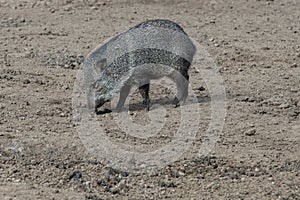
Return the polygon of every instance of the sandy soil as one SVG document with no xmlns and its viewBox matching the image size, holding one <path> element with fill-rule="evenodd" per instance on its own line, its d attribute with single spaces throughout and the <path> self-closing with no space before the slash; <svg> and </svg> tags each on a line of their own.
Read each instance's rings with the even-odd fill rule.
<svg viewBox="0 0 300 200">
<path fill-rule="evenodd" d="M 300 199 L 300 59 L 300 1 L 294 0 L 280 1 L 276 0 L 200 1 L 195 0 L 187 1 L 171 0 L 155 1 L 138 0 L 102 1 L 94 0 L 10 1 L 0 0 L 0 164 L 0 199 L 164 199 Z M 209 92 L 205 83 L 194 67 L 190 70 L 191 87 L 196 91 L 201 111 L 201 121 L 196 139 L 184 156 L 154 174 L 142 173 L 136 174 L 116 171 L 103 162 L 97 160 L 85 149 L 73 123 L 72 110 L 72 94 L 74 82 L 83 57 L 104 40 L 121 32 L 145 20 L 155 18 L 165 18 L 175 21 L 181 25 L 189 35 L 206 48 L 214 60 L 220 67 L 220 73 L 225 83 L 227 98 L 227 113 L 223 133 L 209 156 L 198 158 L 197 153 L 210 118 L 210 101 Z M 162 100 L 170 113 L 162 133 L 149 140 L 136 140 L 134 144 L 142 143 L 145 148 L 147 144 L 164 145 L 171 139 L 177 127 L 173 124 L 181 113 L 179 108 L 173 109 L 167 104 L 171 98 L 166 91 L 153 86 L 150 97 L 158 103 Z M 123 136 L 116 125 L 111 124 L 112 112 L 98 117 L 100 121 L 107 126 L 107 135 L 113 140 L 122 141 Z M 140 109 L 133 109 L 130 114 L 137 123 L 144 124 L 147 113 Z M 142 101 L 135 90 L 131 104 L 138 105 Z"/>
</svg>

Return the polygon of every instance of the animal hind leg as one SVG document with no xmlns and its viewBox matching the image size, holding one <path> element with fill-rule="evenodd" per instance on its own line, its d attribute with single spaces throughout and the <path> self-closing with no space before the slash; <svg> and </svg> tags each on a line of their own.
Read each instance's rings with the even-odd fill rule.
<svg viewBox="0 0 300 200">
<path fill-rule="evenodd" d="M 148 83 L 149 84 L 145 84 L 139 87 L 139 91 L 143 99 L 143 104 L 148 112 L 150 108 L 150 101 L 149 94 L 150 84 Z"/>
</svg>

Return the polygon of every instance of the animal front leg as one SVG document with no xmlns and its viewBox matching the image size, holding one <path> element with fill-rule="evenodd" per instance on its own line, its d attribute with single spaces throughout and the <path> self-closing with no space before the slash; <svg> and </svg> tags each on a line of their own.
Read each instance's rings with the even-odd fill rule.
<svg viewBox="0 0 300 200">
<path fill-rule="evenodd" d="M 150 85 L 149 83 L 144 85 L 143 85 L 139 87 L 139 91 L 143 98 L 143 104 L 148 112 L 150 108 L 150 102 L 149 93 Z"/>
<path fill-rule="evenodd" d="M 170 78 L 173 79 L 176 84 L 177 88 L 177 93 L 172 103 L 172 104 L 174 107 L 178 107 L 181 101 L 182 102 L 184 103 L 188 95 L 188 84 L 189 76 L 186 70 L 185 72 L 184 72 L 180 73 L 176 72 L 173 74 L 172 74 Z"/>
<path fill-rule="evenodd" d="M 117 112 L 121 111 L 124 105 L 126 99 L 130 91 L 131 87 L 130 85 L 127 85 L 123 86 L 123 87 L 120 92 L 120 97 L 116 108 Z"/>
</svg>

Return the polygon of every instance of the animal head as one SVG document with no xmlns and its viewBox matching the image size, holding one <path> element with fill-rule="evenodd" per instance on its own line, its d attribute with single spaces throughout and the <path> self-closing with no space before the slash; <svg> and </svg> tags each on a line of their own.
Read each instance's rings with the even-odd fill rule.
<svg viewBox="0 0 300 200">
<path fill-rule="evenodd" d="M 85 60 L 83 68 L 84 74 L 84 82 L 86 90 L 87 104 L 88 110 L 93 111 L 98 107 L 104 104 L 103 99 L 104 98 L 100 97 L 104 95 L 99 95 L 103 89 L 100 89 L 101 84 L 102 84 L 100 80 L 99 82 L 99 77 L 101 77 L 101 72 L 105 69 L 106 65 L 106 60 L 105 58 L 101 59 L 97 59 L 97 55 L 90 54 Z M 96 91 L 99 91 L 97 94 L 98 97 L 96 98 Z M 95 100 L 98 99 L 97 101 Z"/>
<path fill-rule="evenodd" d="M 92 86 L 91 90 L 93 91 L 94 95 L 94 108 L 96 109 L 100 107 L 105 103 L 109 101 L 113 98 L 113 90 L 112 85 L 109 80 L 106 79 L 102 77 L 100 79 L 95 82 Z"/>
</svg>

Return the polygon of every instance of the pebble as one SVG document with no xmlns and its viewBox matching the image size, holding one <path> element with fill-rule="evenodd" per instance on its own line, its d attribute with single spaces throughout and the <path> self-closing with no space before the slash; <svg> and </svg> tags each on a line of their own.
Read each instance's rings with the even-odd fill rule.
<svg viewBox="0 0 300 200">
<path fill-rule="evenodd" d="M 66 115 L 66 114 L 62 112 L 58 115 L 61 117 L 65 117 Z"/>
<path fill-rule="evenodd" d="M 25 84 L 29 84 L 30 82 L 30 80 L 28 79 L 26 79 L 22 82 Z"/>
<path fill-rule="evenodd" d="M 98 7 L 94 6 L 92 6 L 91 9 L 94 10 L 98 10 Z"/>
<path fill-rule="evenodd" d="M 205 87 L 201 86 L 196 89 L 199 91 L 205 91 Z"/>
<path fill-rule="evenodd" d="M 283 103 L 279 105 L 279 108 L 281 108 L 285 109 L 290 107 L 290 104 L 288 103 Z"/>
<path fill-rule="evenodd" d="M 55 13 L 56 10 L 52 8 L 48 11 L 51 13 Z"/>
<path fill-rule="evenodd" d="M 72 9 L 72 7 L 70 6 L 68 6 L 62 9 L 65 11 L 71 11 Z"/>
<path fill-rule="evenodd" d="M 290 88 L 290 91 L 293 92 L 298 92 L 299 90 L 299 89 L 295 87 L 296 88 Z"/>
<path fill-rule="evenodd" d="M 86 194 L 85 197 L 85 199 L 100 200 L 101 200 L 103 199 L 99 197 L 95 194 Z"/>
<path fill-rule="evenodd" d="M 164 181 L 160 181 L 159 185 L 162 187 L 168 188 L 171 187 L 176 187 L 176 184 L 174 182 L 170 181 L 168 182 Z"/>
<path fill-rule="evenodd" d="M 232 179 L 239 179 L 239 176 L 235 173 L 228 173 L 228 176 Z"/>
<path fill-rule="evenodd" d="M 205 187 L 208 189 L 212 188 L 215 184 L 215 182 L 212 182 Z"/>
<path fill-rule="evenodd" d="M 263 47 L 262 46 L 262 50 L 270 50 L 271 48 L 267 46 Z"/>
<path fill-rule="evenodd" d="M 296 118 L 294 117 L 297 117 L 300 113 L 300 112 L 294 111 L 291 112 L 287 115 L 290 117 Z"/>
<path fill-rule="evenodd" d="M 251 136 L 255 135 L 256 131 L 256 129 L 252 128 L 253 129 L 249 129 L 243 133 L 247 136 Z"/>
<path fill-rule="evenodd" d="M 178 171 L 178 175 L 181 176 L 185 176 L 185 173 L 181 171 Z"/>
<path fill-rule="evenodd" d="M 77 179 L 77 180 L 81 178 L 82 176 L 81 172 L 79 170 L 75 170 L 71 172 L 68 177 L 69 180 L 73 179 Z"/>
<path fill-rule="evenodd" d="M 69 90 L 70 89 L 68 85 L 64 85 L 63 87 L 62 85 L 62 90 Z"/>
<path fill-rule="evenodd" d="M 133 116 L 134 114 L 134 112 L 128 111 L 128 115 L 129 115 Z"/>
<path fill-rule="evenodd" d="M 103 179 L 100 179 L 97 181 L 97 185 L 102 186 L 107 186 L 107 182 Z"/>
<path fill-rule="evenodd" d="M 113 188 L 109 191 L 113 194 L 117 194 L 121 191 L 120 190 L 117 186 Z"/>
</svg>

